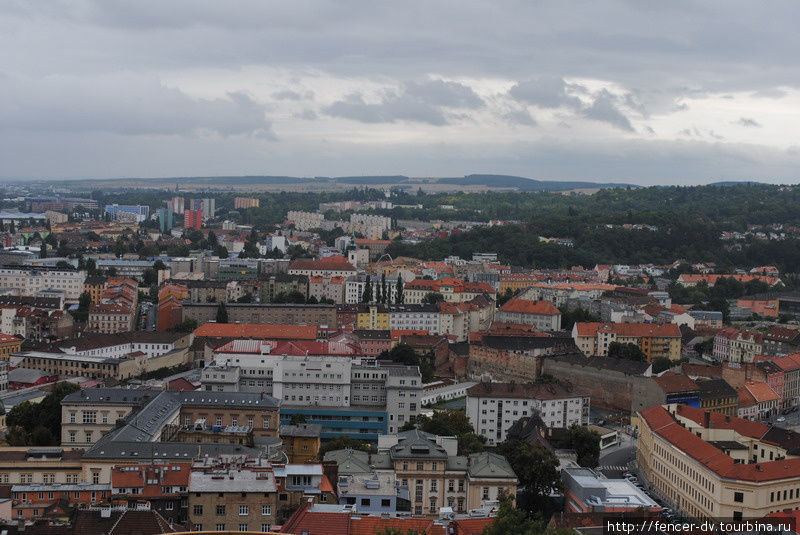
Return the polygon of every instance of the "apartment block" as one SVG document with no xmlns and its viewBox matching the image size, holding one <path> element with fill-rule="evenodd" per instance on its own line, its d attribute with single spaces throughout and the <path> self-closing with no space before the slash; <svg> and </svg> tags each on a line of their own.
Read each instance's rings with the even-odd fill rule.
<svg viewBox="0 0 800 535">
<path fill-rule="evenodd" d="M 488 445 L 492 446 L 505 440 L 509 429 L 520 418 L 537 413 L 549 428 L 568 428 L 573 425 L 587 425 L 589 421 L 590 397 L 573 392 L 558 383 L 539 383 L 525 384 L 480 382 L 467 390 L 467 415 L 476 433 L 486 438 Z"/>
<path fill-rule="evenodd" d="M 677 324 L 611 323 L 588 323 L 575 323 L 572 332 L 572 336 L 579 349 L 587 356 L 607 356 L 610 344 L 615 342 L 623 344 L 631 343 L 637 345 L 646 356 L 648 363 L 658 358 L 667 358 L 671 360 L 679 360 L 681 355 L 681 333 Z"/>
</svg>

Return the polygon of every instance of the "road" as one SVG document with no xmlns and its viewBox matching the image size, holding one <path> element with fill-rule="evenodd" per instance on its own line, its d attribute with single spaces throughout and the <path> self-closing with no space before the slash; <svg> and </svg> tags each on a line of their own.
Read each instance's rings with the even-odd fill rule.
<svg viewBox="0 0 800 535">
<path fill-rule="evenodd" d="M 635 459 L 635 440 L 625 433 L 620 432 L 620 445 L 600 451 L 599 466 L 615 467 L 626 466 Z"/>
</svg>

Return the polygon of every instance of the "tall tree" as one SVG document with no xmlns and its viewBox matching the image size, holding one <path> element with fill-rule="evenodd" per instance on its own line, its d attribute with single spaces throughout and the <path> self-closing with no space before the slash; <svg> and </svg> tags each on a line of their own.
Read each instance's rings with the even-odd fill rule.
<svg viewBox="0 0 800 535">
<path fill-rule="evenodd" d="M 398 273 L 398 279 L 396 285 L 396 293 L 395 302 L 398 304 L 404 304 L 403 283 L 402 275 Z"/>
<path fill-rule="evenodd" d="M 385 271 L 382 271 L 381 278 L 381 285 L 380 283 L 381 290 L 381 298 L 380 303 L 386 303 L 389 301 L 387 293 L 388 293 L 388 288 L 387 284 Z"/>
<path fill-rule="evenodd" d="M 216 317 L 216 323 L 228 323 L 228 315 L 225 303 L 221 302 L 218 306 Z"/>
<path fill-rule="evenodd" d="M 368 303 L 372 302 L 373 296 L 373 291 L 372 287 L 371 276 L 367 274 L 365 281 L 365 285 L 364 290 L 362 294 L 361 301 L 363 303 Z"/>
<path fill-rule="evenodd" d="M 43 240 L 40 247 L 40 258 L 45 259 L 47 258 L 47 245 Z"/>
<path fill-rule="evenodd" d="M 376 284 L 376 291 L 375 302 L 378 303 L 382 303 L 383 295 L 382 289 L 383 291 L 383 289 L 380 284 Z"/>
</svg>

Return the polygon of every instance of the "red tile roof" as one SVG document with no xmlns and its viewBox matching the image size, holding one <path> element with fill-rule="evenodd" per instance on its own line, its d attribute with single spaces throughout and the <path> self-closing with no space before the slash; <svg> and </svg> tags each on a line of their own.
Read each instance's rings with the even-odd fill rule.
<svg viewBox="0 0 800 535">
<path fill-rule="evenodd" d="M 355 267 L 345 258 L 341 256 L 330 256 L 318 260 L 306 259 L 298 259 L 292 262 L 289 266 L 288 270 L 304 270 L 351 271 L 356 271 Z"/>
<path fill-rule="evenodd" d="M 736 431 L 739 435 L 760 439 L 769 429 L 769 425 L 760 422 L 756 422 L 736 417 L 731 417 L 715 412 L 709 412 L 711 426 L 716 429 L 728 429 Z M 699 425 L 704 425 L 705 410 L 684 405 L 678 405 L 676 411 L 678 415 L 693 421 Z"/>
<path fill-rule="evenodd" d="M 194 330 L 195 337 L 255 338 L 270 339 L 298 339 L 313 340 L 317 338 L 317 326 L 287 325 L 251 324 L 243 323 L 229 324 L 215 323 L 206 323 Z"/>
<path fill-rule="evenodd" d="M 429 535 L 445 535 L 445 529 L 443 525 L 434 524 L 433 519 L 421 518 L 406 518 L 390 517 L 386 518 L 374 516 L 364 516 L 350 519 L 350 528 L 349 535 L 373 535 L 384 533 L 388 530 L 393 530 L 402 534 L 411 533 L 417 533 Z"/>
<path fill-rule="evenodd" d="M 306 502 L 297 510 L 281 528 L 281 533 L 286 533 L 294 535 L 299 535 L 303 534 L 312 535 L 349 535 L 350 531 L 350 513 L 332 513 L 310 512 L 311 502 Z"/>
<path fill-rule="evenodd" d="M 505 303 L 500 309 L 503 312 L 528 314 L 543 315 L 561 315 L 560 311 L 551 301 L 537 301 L 515 298 Z"/>
<path fill-rule="evenodd" d="M 695 382 L 686 375 L 676 373 L 668 371 L 657 377 L 652 378 L 661 388 L 664 392 L 669 393 L 693 391 L 697 391 L 699 388 Z"/>
<path fill-rule="evenodd" d="M 578 336 L 596 336 L 599 331 L 609 332 L 621 337 L 666 337 L 681 338 L 679 326 L 674 324 L 616 323 L 576 322 Z"/>
<path fill-rule="evenodd" d="M 736 464 L 734 459 L 696 435 L 688 429 L 682 426 L 661 406 L 656 406 L 639 412 L 642 420 L 652 432 L 672 444 L 684 453 L 723 478 L 757 482 L 787 479 L 794 479 L 800 476 L 800 458 L 787 459 L 751 464 Z"/>
<path fill-rule="evenodd" d="M 776 393 L 768 384 L 762 381 L 749 381 L 744 384 L 744 386 L 751 394 L 755 398 L 757 402 L 761 403 L 780 400 L 781 396 Z"/>
</svg>

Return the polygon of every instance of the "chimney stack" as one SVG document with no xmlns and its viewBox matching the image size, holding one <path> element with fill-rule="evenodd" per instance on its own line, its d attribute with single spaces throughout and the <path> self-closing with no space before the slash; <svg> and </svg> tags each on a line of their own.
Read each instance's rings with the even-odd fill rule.
<svg viewBox="0 0 800 535">
<path fill-rule="evenodd" d="M 704 414 L 703 423 L 703 427 L 707 429 L 711 428 L 710 427 L 710 411 L 705 411 Z"/>
</svg>

